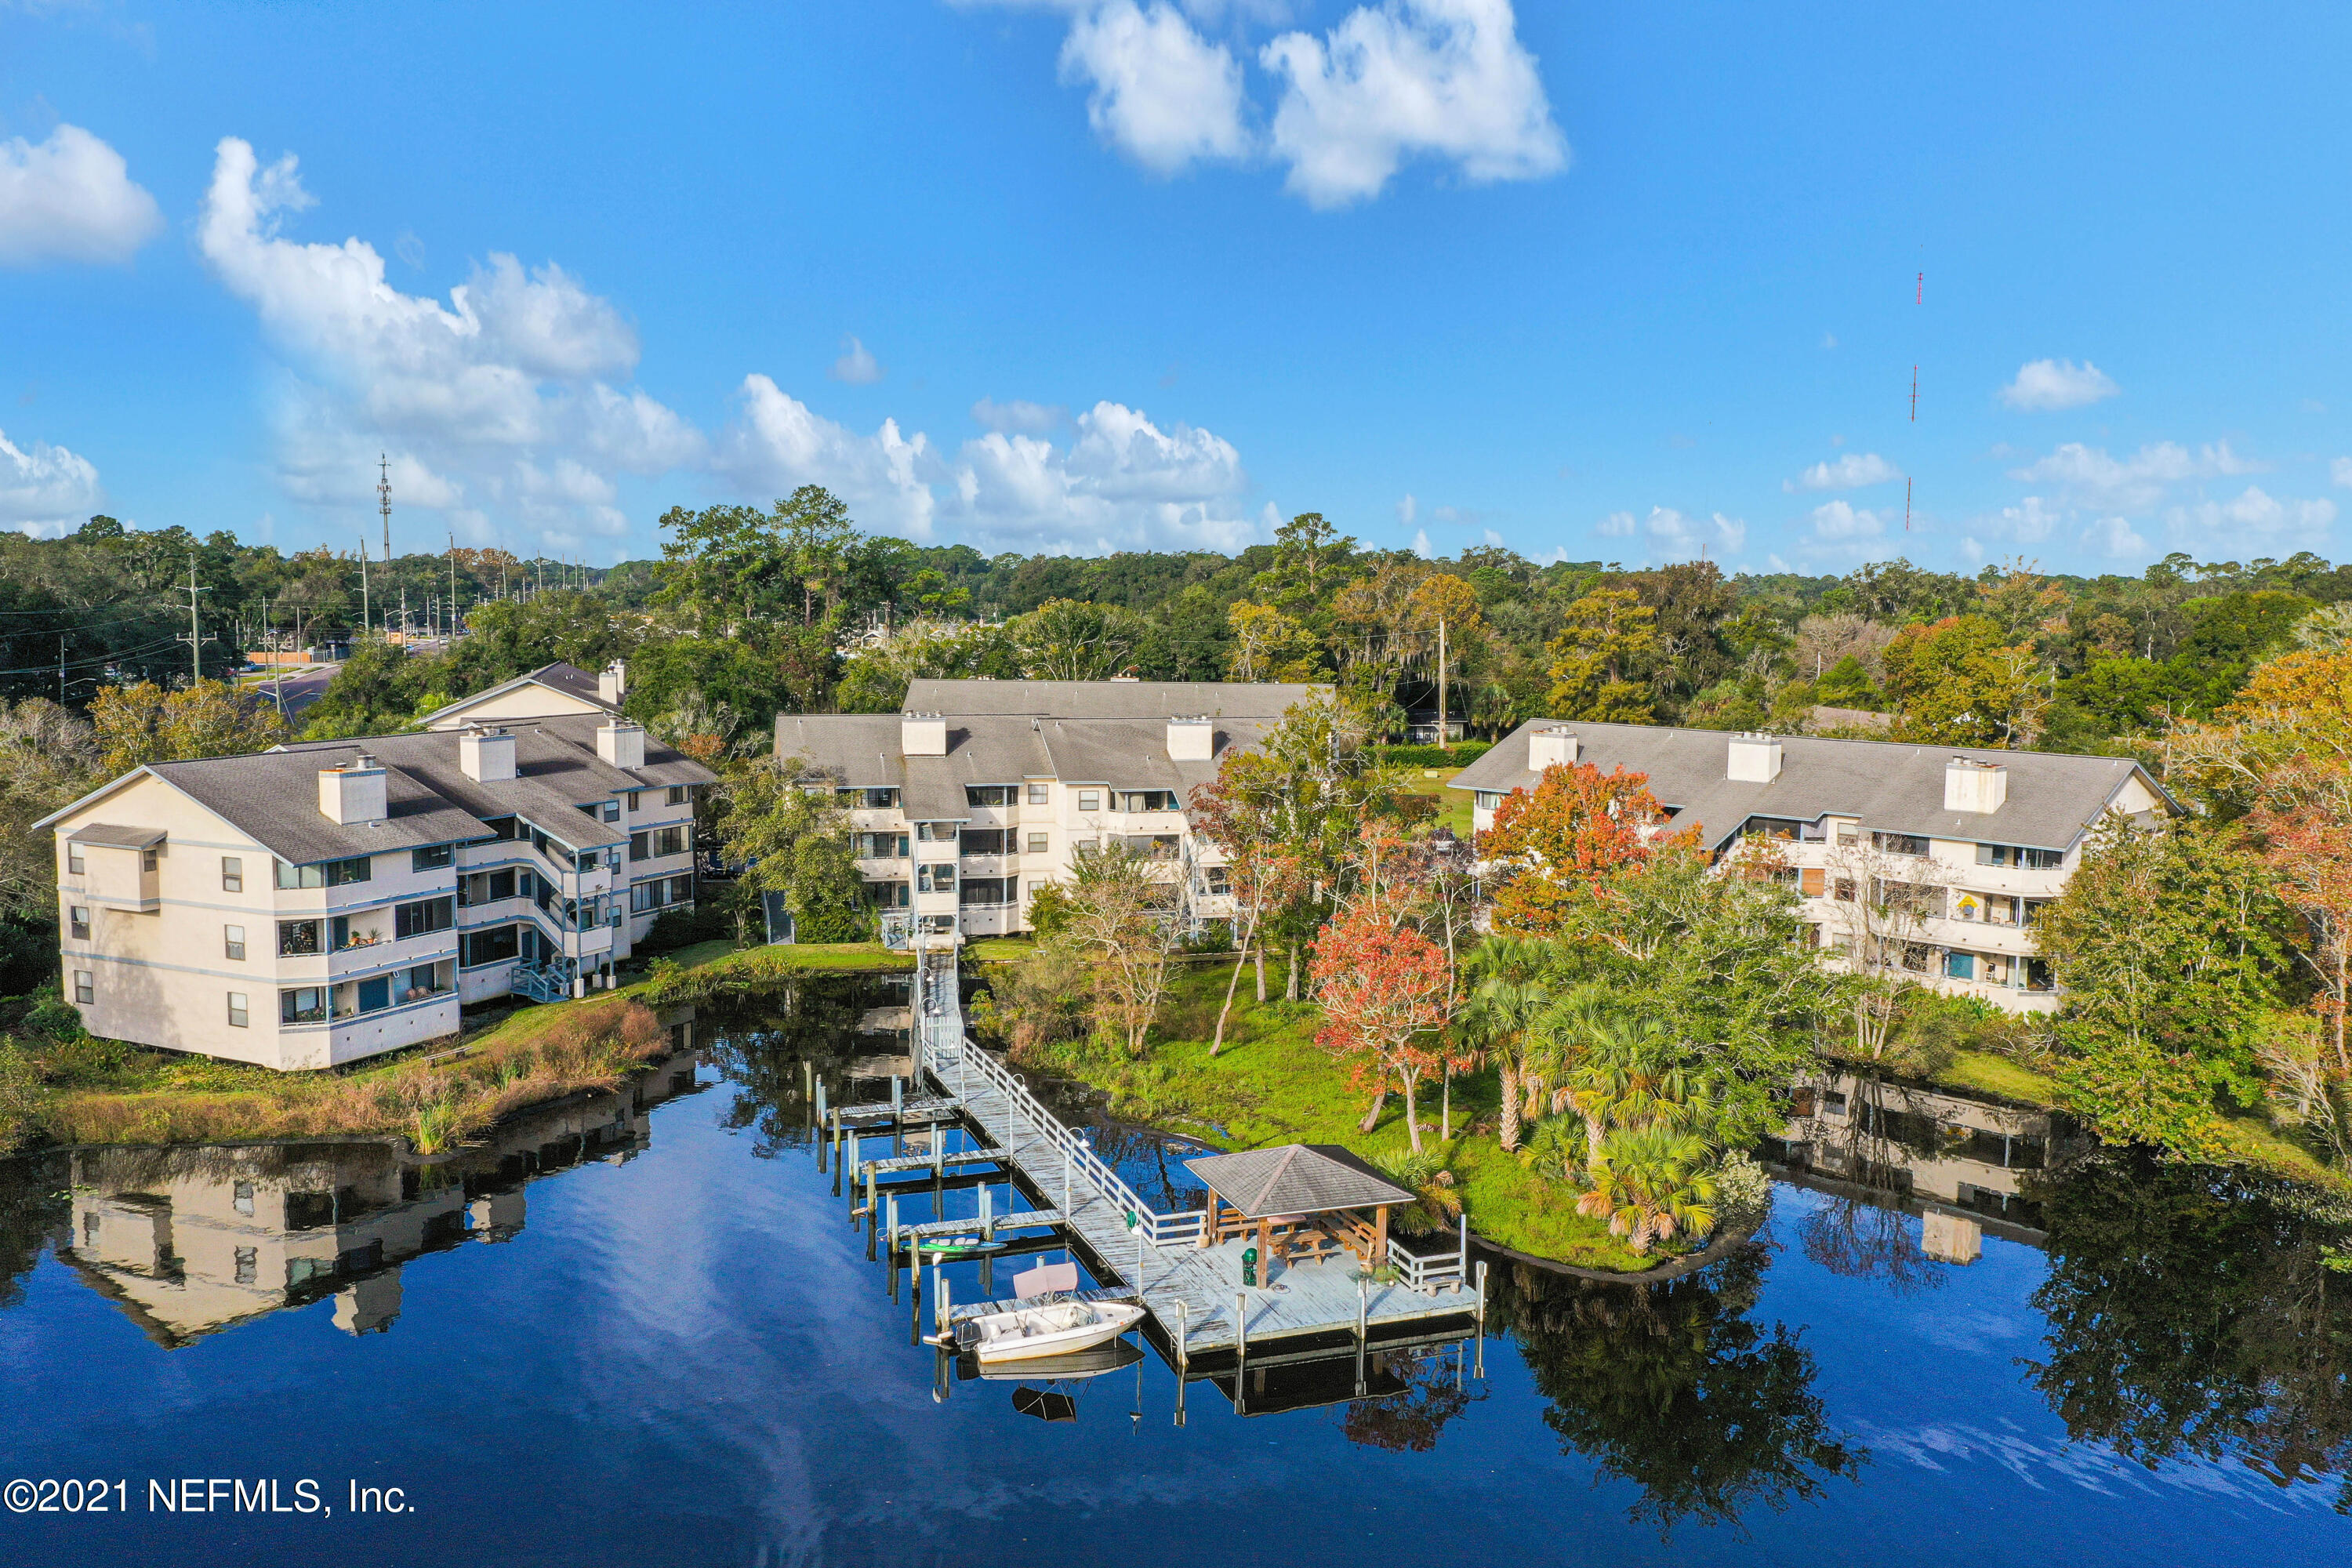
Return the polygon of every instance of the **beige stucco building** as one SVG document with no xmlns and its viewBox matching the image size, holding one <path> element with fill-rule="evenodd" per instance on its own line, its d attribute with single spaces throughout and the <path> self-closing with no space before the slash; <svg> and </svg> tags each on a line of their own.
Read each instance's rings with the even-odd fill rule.
<svg viewBox="0 0 2352 1568">
<path fill-rule="evenodd" d="M 55 834 L 63 989 L 93 1035 L 287 1069 L 327 1068 L 457 1032 L 460 1005 L 518 992 L 544 999 L 601 987 L 663 910 L 694 901 L 693 799 L 715 776 L 613 711 L 599 710 L 374 738 L 289 745 L 255 755 L 150 764 L 125 773 L 39 824 Z"/>
<path fill-rule="evenodd" d="M 776 757 L 802 762 L 830 779 L 851 809 L 868 901 L 880 910 L 887 939 L 983 936 L 1028 931 L 1028 909 L 1039 886 L 1067 879 L 1081 850 L 1117 841 L 1151 855 L 1187 922 L 1228 918 L 1234 911 L 1222 854 L 1191 823 L 1192 789 L 1214 778 L 1224 755 L 1257 744 L 1288 708 L 1324 689 L 1301 684 L 916 679 L 899 715 L 782 715 L 776 722 Z"/>
<path fill-rule="evenodd" d="M 1523 725 L 1454 778 L 1454 786 L 1475 791 L 1475 826 L 1483 835 L 1512 792 L 1533 788 L 1548 766 L 1580 763 L 1641 773 L 1665 813 L 1662 830 L 1696 829 L 1702 847 L 1720 861 L 1744 847 L 1770 853 L 1800 893 L 1811 942 L 1834 962 L 1898 970 L 1923 984 L 2022 1011 L 2054 1010 L 2058 998 L 2031 931 L 2038 911 L 2064 889 L 2094 829 L 2112 817 L 2148 822 L 2177 809 L 2158 783 L 2131 759 L 1536 720 Z"/>
</svg>

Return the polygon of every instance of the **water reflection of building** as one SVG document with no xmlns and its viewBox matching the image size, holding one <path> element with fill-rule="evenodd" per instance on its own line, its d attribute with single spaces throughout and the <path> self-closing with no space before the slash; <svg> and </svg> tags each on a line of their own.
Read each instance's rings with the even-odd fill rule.
<svg viewBox="0 0 2352 1568">
<path fill-rule="evenodd" d="M 390 1329 L 402 1306 L 401 1267 L 409 1259 L 474 1241 L 507 1241 L 523 1229 L 529 1182 L 591 1161 L 625 1161 L 649 1144 L 649 1110 L 695 1088 L 693 1057 L 680 1052 L 621 1090 L 519 1116 L 453 1157 L 420 1157 L 392 1142 L 80 1150 L 71 1154 L 72 1233 L 58 1256 L 160 1344 L 175 1349 L 243 1321 L 333 1296 L 335 1325 L 354 1335 Z"/>
<path fill-rule="evenodd" d="M 2039 1247 L 2046 1238 L 2040 1204 L 2026 1194 L 2027 1178 L 2054 1167 L 2068 1136 L 2061 1121 L 2042 1112 L 1921 1086 L 1849 1074 L 1809 1078 L 1793 1091 L 1790 1119 L 1780 1139 L 1768 1141 L 1767 1153 L 1801 1184 L 1913 1213 L 1922 1217 L 1921 1247 L 1930 1258 L 1960 1264 L 1976 1260 L 1985 1232 Z"/>
</svg>

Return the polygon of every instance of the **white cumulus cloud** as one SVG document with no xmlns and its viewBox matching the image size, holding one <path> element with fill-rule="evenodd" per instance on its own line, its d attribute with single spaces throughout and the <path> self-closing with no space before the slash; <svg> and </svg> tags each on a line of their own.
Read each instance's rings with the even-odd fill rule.
<svg viewBox="0 0 2352 1568">
<path fill-rule="evenodd" d="M 89 460 L 65 448 L 37 440 L 21 448 L 0 431 L 0 528 L 16 529 L 42 535 L 53 535 L 77 526 L 100 506 L 102 495 L 96 468 Z"/>
<path fill-rule="evenodd" d="M 2330 475 L 2333 483 L 2338 487 L 2352 488 L 2352 458 L 2337 458 L 2330 464 Z"/>
<path fill-rule="evenodd" d="M 1111 0 L 1076 17 L 1059 57 L 1062 79 L 1088 86 L 1087 116 L 1097 133 L 1146 168 L 1171 175 L 1197 160 L 1241 158 L 1251 151 L 1252 138 L 1244 120 L 1244 93 L 1241 68 L 1226 45 L 1208 43 L 1176 8 L 1161 0 L 1139 7 L 1133 0 Z"/>
<path fill-rule="evenodd" d="M 1638 538 L 1650 548 L 1654 559 L 1668 562 L 1738 554 L 1745 547 L 1747 526 L 1744 521 L 1729 518 L 1719 512 L 1696 518 L 1672 508 L 1654 506 L 1646 516 L 1638 519 L 1630 511 L 1612 512 L 1596 525 L 1596 531 L 1607 538 Z"/>
<path fill-rule="evenodd" d="M 1876 541 L 1885 535 L 1886 519 L 1874 510 L 1855 508 L 1841 499 L 1815 508 L 1811 514 L 1807 542 L 1821 545 L 1851 545 Z"/>
<path fill-rule="evenodd" d="M 2120 516 L 2110 516 L 2095 521 L 2082 534 L 2082 542 L 2109 557 L 2121 560 L 2140 558 L 2145 555 L 2148 548 L 2147 540 L 2136 531 L 2127 520 Z"/>
<path fill-rule="evenodd" d="M 617 310 L 554 264 L 527 269 L 512 256 L 495 254 L 442 303 L 390 287 L 381 254 L 357 237 L 338 245 L 294 242 L 279 233 L 287 216 L 311 205 L 290 154 L 264 168 L 247 142 L 224 138 L 197 224 L 197 247 L 225 286 L 251 305 L 286 360 L 277 416 L 280 482 L 294 498 L 329 508 L 370 505 L 378 451 L 393 452 L 394 505 L 439 510 L 466 537 L 564 552 L 626 531 L 614 482 L 621 473 L 656 474 L 699 461 L 703 437 L 672 411 L 625 382 L 638 361 L 637 336 Z"/>
<path fill-rule="evenodd" d="M 1068 445 L 999 430 L 963 444 L 940 510 L 968 535 L 999 545 L 1033 551 L 1198 548 L 1233 551 L 1265 537 L 1265 521 L 1249 516 L 1238 501 L 1249 482 L 1236 448 L 1214 434 L 1177 422 L 1163 429 L 1141 411 L 1105 400 L 1076 416 Z"/>
<path fill-rule="evenodd" d="M 163 228 L 162 216 L 151 195 L 129 178 L 126 161 L 108 143 L 82 128 L 60 123 L 38 144 L 20 137 L 0 142 L 0 265 L 27 267 L 50 262 L 107 263 L 125 260 Z"/>
<path fill-rule="evenodd" d="M 862 525 L 923 541 L 931 538 L 936 505 L 929 483 L 944 472 L 926 436 L 904 437 L 895 420 L 886 419 L 875 434 L 864 437 L 813 411 L 763 374 L 747 375 L 740 387 L 741 415 L 720 439 L 714 458 L 717 473 L 745 493 L 783 495 L 803 484 L 821 484 L 843 499 Z"/>
<path fill-rule="evenodd" d="M 1408 492 L 1396 505 L 1396 513 L 1401 525 L 1411 526 L 1416 522 L 1419 508 L 1416 497 Z"/>
<path fill-rule="evenodd" d="M 862 385 L 876 384 L 883 379 L 886 371 L 856 336 L 845 336 L 844 352 L 834 363 L 828 373 L 832 379 L 847 384 Z"/>
<path fill-rule="evenodd" d="M 1378 195 L 1406 158 L 1429 157 L 1451 163 L 1471 182 L 1536 178 L 1556 173 L 1568 163 L 1568 147 L 1554 120 L 1532 56 L 1518 40 L 1510 0 L 1389 0 L 1351 11 L 1320 38 L 1301 31 L 1282 34 L 1261 49 L 1259 62 L 1286 83 L 1272 122 L 1271 149 L 1289 167 L 1286 186 L 1317 207 L 1338 207 Z"/>
<path fill-rule="evenodd" d="M 2114 381 L 2087 360 L 2079 366 L 2070 360 L 2043 359 L 2022 364 L 2011 383 L 2000 390 L 2001 402 L 2015 409 L 2038 412 L 2056 411 L 2083 406 L 2117 395 L 2121 391 Z"/>
<path fill-rule="evenodd" d="M 2251 484 L 2240 496 L 2224 501 L 2205 500 L 2171 509 L 2165 514 L 2168 530 L 2178 544 L 2236 554 L 2250 537 L 2266 543 L 2292 543 L 2301 547 L 2316 547 L 2324 542 L 2337 512 L 2334 501 L 2324 498 L 2306 500 L 2275 497 Z"/>
<path fill-rule="evenodd" d="M 2028 482 L 2057 485 L 2074 500 L 2095 509 L 2130 511 L 2144 510 L 2157 504 L 2169 486 L 2188 480 L 2262 471 L 2263 465 L 2238 457 L 2226 441 L 2205 446 L 2194 452 L 2176 442 L 2147 444 L 2127 458 L 2117 458 L 2102 448 L 2067 442 L 2035 462 L 2010 471 L 2011 478 Z"/>
<path fill-rule="evenodd" d="M 1819 462 L 1804 470 L 1796 479 L 1783 481 L 1783 491 L 1840 489 L 1866 487 L 1903 477 L 1897 469 L 1877 454 L 1846 454 L 1832 461 Z"/>
</svg>

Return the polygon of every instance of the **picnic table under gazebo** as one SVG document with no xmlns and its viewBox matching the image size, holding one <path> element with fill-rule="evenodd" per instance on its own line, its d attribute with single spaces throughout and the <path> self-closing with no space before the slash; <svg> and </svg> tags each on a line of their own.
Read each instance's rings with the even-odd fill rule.
<svg viewBox="0 0 2352 1568">
<path fill-rule="evenodd" d="M 1184 1164 L 1210 1192 L 1199 1246 L 1209 1249 L 1229 1240 L 1255 1238 L 1262 1280 L 1270 1279 L 1274 1262 L 1314 1262 L 1350 1253 L 1369 1270 L 1388 1264 L 1391 1210 L 1417 1202 L 1417 1196 L 1340 1145 L 1290 1144 L 1189 1160 Z"/>
</svg>

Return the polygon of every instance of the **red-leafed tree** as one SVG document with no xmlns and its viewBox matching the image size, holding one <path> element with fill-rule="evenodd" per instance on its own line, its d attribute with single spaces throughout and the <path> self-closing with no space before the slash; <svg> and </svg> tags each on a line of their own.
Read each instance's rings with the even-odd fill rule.
<svg viewBox="0 0 2352 1568">
<path fill-rule="evenodd" d="M 1410 1141 L 1415 1152 L 1422 1151 L 1415 1092 L 1417 1083 L 1437 1062 L 1437 1038 L 1450 1013 L 1451 981 L 1445 952 L 1381 903 L 1367 902 L 1352 908 L 1325 926 L 1313 945 L 1313 977 L 1327 1019 L 1316 1037 L 1318 1045 L 1351 1065 L 1355 1082 L 1374 1094 L 1370 1119 L 1375 1118 L 1392 1079 L 1402 1088 Z"/>
<path fill-rule="evenodd" d="M 1506 879 L 1495 900 L 1493 921 L 1499 931 L 1545 937 L 1559 933 L 1572 902 L 1607 899 L 1609 879 L 1622 871 L 1642 866 L 1661 847 L 1696 846 L 1696 826 L 1675 835 L 1654 832 L 1666 814 L 1647 787 L 1647 775 L 1618 768 L 1605 775 L 1593 764 L 1580 763 L 1549 766 L 1532 792 L 1514 792 L 1498 810 L 1494 826 L 1478 839 L 1481 857 L 1506 868 Z"/>
<path fill-rule="evenodd" d="M 2347 1054 L 2347 1012 L 2352 1002 L 2352 773 L 2342 765 L 2301 760 L 2277 771 L 2266 782 L 2246 825 L 2258 836 L 2263 858 L 2277 879 L 2276 892 L 2300 918 L 2304 934 L 2294 949 L 2316 984 L 2313 1005 L 2329 1035 L 2338 1077 L 2352 1079 L 2352 1054 Z"/>
</svg>

